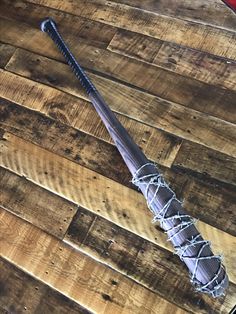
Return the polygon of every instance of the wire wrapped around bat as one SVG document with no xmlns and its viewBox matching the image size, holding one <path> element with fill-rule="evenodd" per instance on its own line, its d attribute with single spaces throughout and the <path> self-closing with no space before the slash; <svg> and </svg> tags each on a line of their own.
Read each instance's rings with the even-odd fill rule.
<svg viewBox="0 0 236 314">
<path fill-rule="evenodd" d="M 180 259 L 186 263 L 186 260 L 193 260 L 195 264 L 191 273 L 190 271 L 191 281 L 198 291 L 207 293 L 215 297 L 220 296 L 228 280 L 226 273 L 221 276 L 222 271 L 225 268 L 221 265 L 222 255 L 203 255 L 204 249 L 208 246 L 210 246 L 210 242 L 202 238 L 200 234 L 192 236 L 180 245 L 175 245 L 174 238 L 186 229 L 195 224 L 196 220 L 189 215 L 180 213 L 178 211 L 168 217 L 168 210 L 174 201 L 182 205 L 184 203 L 177 199 L 176 195 L 166 182 L 161 174 L 154 173 L 141 176 L 139 174 L 142 169 L 149 165 L 157 167 L 152 163 L 147 163 L 140 167 L 133 176 L 132 183 L 141 189 L 144 185 L 144 194 L 147 201 L 148 207 L 154 215 L 153 223 L 159 222 L 161 227 L 164 229 L 168 236 L 168 241 L 172 241 L 174 245 L 176 254 L 180 257 Z M 198 280 L 196 275 L 198 271 L 199 263 L 208 260 L 213 260 L 214 259 L 219 263 L 218 270 L 208 282 L 204 284 Z M 172 195 L 162 208 L 158 212 L 153 204 L 161 188 L 169 190 Z M 193 255 L 186 254 L 190 248 L 194 247 L 199 246 L 197 254 Z M 154 195 L 150 198 L 148 194 L 151 186 L 155 187 Z M 169 221 L 176 222 L 172 227 L 166 229 Z"/>
<path fill-rule="evenodd" d="M 204 240 L 198 231 L 195 226 L 195 220 L 184 211 L 182 207 L 182 203 L 178 200 L 175 194 L 166 183 L 155 165 L 150 162 L 130 136 L 127 131 L 121 124 L 83 70 L 70 51 L 58 31 L 55 22 L 50 18 L 46 18 L 41 24 L 41 30 L 47 33 L 55 43 L 61 52 L 86 91 L 94 107 L 101 118 L 133 177 L 132 182 L 141 190 L 147 201 L 148 206 L 154 215 L 154 222 L 159 221 L 161 226 L 167 234 L 169 239 L 173 244 L 176 252 L 189 269 L 192 282 L 198 291 L 207 293 L 214 297 L 223 295 L 228 285 L 228 277 L 224 267 L 221 262 L 221 257 L 212 253 L 209 241 Z"/>
</svg>

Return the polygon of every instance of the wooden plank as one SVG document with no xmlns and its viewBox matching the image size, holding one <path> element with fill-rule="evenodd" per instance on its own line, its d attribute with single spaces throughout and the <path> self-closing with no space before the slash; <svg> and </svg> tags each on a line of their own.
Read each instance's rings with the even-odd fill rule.
<svg viewBox="0 0 236 314">
<path fill-rule="evenodd" d="M 122 30 L 118 30 L 108 46 L 108 49 L 117 53 L 150 63 L 165 69 L 172 71 L 181 75 L 187 76 L 212 85 L 219 87 L 227 88 L 235 91 L 236 89 L 235 85 L 236 75 L 236 63 L 232 60 L 215 56 L 211 54 L 189 48 L 172 43 L 163 41 L 133 32 Z"/>
<path fill-rule="evenodd" d="M 28 273 L 31 273 L 34 277 L 51 286 L 71 299 L 79 303 L 88 309 L 96 312 L 107 313 L 115 312 L 116 313 L 142 313 L 146 312 L 155 313 L 186 313 L 186 312 L 133 281 L 110 269 L 83 254 L 49 235 L 34 226 L 7 212 L 1 209 L 1 227 L 0 231 L 1 251 L 2 256 Z M 120 283 L 113 286 L 112 281 Z M 9 226 L 14 226 L 14 228 L 9 228 Z"/>
<path fill-rule="evenodd" d="M 39 31 L 40 23 L 44 17 L 49 16 L 56 20 L 61 25 L 63 25 L 63 29 L 65 33 L 75 36 L 74 42 L 78 41 L 78 36 L 81 43 L 82 42 L 88 42 L 96 47 L 106 48 L 116 31 L 116 27 L 115 27 L 98 22 L 89 20 L 82 17 L 78 17 L 55 10 L 32 4 L 19 0 L 13 2 L 10 0 L 2 0 L 0 4 L 0 16 L 8 19 L 9 24 L 14 23 L 15 20 L 22 24 L 23 29 L 19 29 L 14 35 L 18 35 L 18 39 L 16 39 L 14 44 L 16 46 L 30 35 L 35 44 L 36 47 L 40 45 L 41 39 L 43 34 Z M 2 35 L 11 38 L 14 36 L 10 28 Z M 51 45 L 50 44 L 45 47 L 50 49 Z M 29 24 L 31 29 L 29 31 Z M 5 25 L 4 30 L 7 29 Z M 9 11 L 9 5 L 11 8 Z"/>
<path fill-rule="evenodd" d="M 193 287 L 190 282 L 184 264 L 180 262 L 177 256 L 166 250 L 120 227 L 109 221 L 82 208 L 79 208 L 70 225 L 65 240 L 67 243 L 78 248 L 95 259 L 100 261 L 121 272 L 172 302 L 187 310 L 202 313 L 209 313 L 210 308 L 225 310 L 231 306 L 230 298 L 223 298 L 218 302 L 209 297 L 195 292 Z M 0 174 L 3 178 L 3 185 L 0 189 L 3 196 L 8 193 L 8 187 L 4 186 L 6 174 L 12 183 L 16 177 L 18 184 L 11 194 L 11 199 L 9 203 L 2 203 L 2 198 L 0 204 L 12 212 L 29 221 L 34 222 L 40 214 L 40 212 L 29 210 L 27 202 L 22 203 L 20 213 L 18 209 L 19 192 L 21 189 L 21 185 L 27 186 L 34 196 L 40 188 L 38 186 L 2 168 Z M 41 203 L 45 209 L 48 207 L 48 194 L 52 200 L 59 197 L 43 189 L 40 191 Z M 51 224 L 44 229 L 47 233 L 52 234 L 54 230 L 50 226 L 58 223 L 55 215 L 51 217 Z M 38 207 L 37 198 L 31 197 L 31 207 Z M 230 292 L 226 296 L 230 296 L 234 285 L 230 284 Z M 75 204 L 67 202 L 72 209 Z M 62 198 L 60 202 L 65 202 Z M 28 213 L 27 217 L 23 214 Z"/>
<path fill-rule="evenodd" d="M 159 249 L 152 243 L 130 233 L 125 230 L 86 210 L 79 208 L 79 209 L 70 226 L 65 241 L 75 246 L 107 264 L 118 269 L 136 280 L 140 281 L 146 286 L 163 296 L 168 297 L 168 300 L 181 305 L 187 310 L 196 313 L 211 313 L 211 311 L 215 313 L 228 313 L 228 310 L 232 308 L 234 298 L 236 293 L 236 287 L 231 282 L 226 298 L 213 299 L 202 294 L 196 293 L 187 278 L 183 275 L 185 272 L 185 267 L 180 265 L 177 256 L 169 254 L 167 251 Z"/>
<path fill-rule="evenodd" d="M 203 174 L 209 177 L 212 177 L 224 182 L 236 185 L 236 159 L 221 153 L 215 151 L 194 143 L 186 141 L 184 141 L 172 165 L 173 166 L 181 167 L 193 170 Z"/>
<path fill-rule="evenodd" d="M 4 68 L 5 66 L 8 62 L 13 54 L 15 50 L 15 47 L 12 46 L 7 44 L 0 43 L 0 56 L 1 54 L 0 63 L 0 68 Z"/>
<path fill-rule="evenodd" d="M 134 188 L 130 181 L 131 176 L 127 168 L 115 147 L 105 142 L 66 125 L 45 116 L 40 113 L 28 109 L 5 100 L 0 99 L 0 107 L 1 125 L 5 130 L 26 140 L 36 144 L 55 153 L 131 188 Z M 235 191 L 235 187 L 212 180 L 204 174 L 193 173 L 194 168 L 196 171 L 205 170 L 204 164 L 208 165 L 207 169 L 208 173 L 215 177 L 219 174 L 219 179 L 224 179 L 225 172 L 232 178 L 235 172 L 233 161 L 231 171 L 225 171 L 225 159 L 213 150 L 207 150 L 197 145 L 191 144 L 190 153 L 186 152 L 186 145 L 183 145 L 183 149 L 174 164 L 171 170 L 161 167 L 161 171 L 167 178 L 179 197 L 185 199 L 189 213 L 218 228 L 233 235 L 236 235 L 236 222 L 234 217 Z M 184 151 L 187 155 L 191 153 L 191 161 L 180 159 Z M 178 165 L 181 161 L 188 168 L 192 168 L 191 172 Z M 203 166 L 198 160 L 202 158 L 205 160 Z"/>
<path fill-rule="evenodd" d="M 2 88 L 0 92 L 0 96 L 4 97 L 31 109 L 39 111 L 46 114 L 55 119 L 73 126 L 86 133 L 90 134 L 111 144 L 112 141 L 100 118 L 89 102 L 71 96 L 41 84 L 37 84 L 29 80 L 7 72 L 0 73 L 0 80 L 2 83 Z M 169 134 L 156 129 L 156 128 L 143 124 L 120 114 L 116 114 L 118 118 L 147 156 L 151 159 L 161 164 L 169 167 L 175 158 L 181 144 L 181 140 Z"/>
<path fill-rule="evenodd" d="M 0 199 L 0 203 L 2 207 L 12 211 L 16 214 L 27 220 L 36 226 L 47 232 L 50 230 L 50 234 L 62 239 L 73 217 L 77 210 L 77 205 L 73 204 L 70 202 L 55 195 L 53 195 L 49 192 L 38 186 L 33 186 L 29 181 L 1 168 L 0 169 L 0 178 L 1 176 L 0 187 L 1 192 Z"/>
<path fill-rule="evenodd" d="M 0 283 L 1 287 L 0 300 L 0 309 L 1 313 L 23 313 L 28 312 L 36 314 L 45 313 L 56 313 L 87 314 L 92 313 L 85 309 L 75 302 L 29 275 L 24 272 L 3 258 L 0 258 Z"/>
<path fill-rule="evenodd" d="M 207 115 L 180 105 L 175 103 L 169 102 L 157 97 L 149 97 L 144 94 L 129 87 L 125 87 L 118 83 L 112 82 L 107 79 L 101 79 L 97 76 L 94 81 L 103 95 L 114 111 L 124 115 L 128 115 L 132 118 L 148 125 L 160 129 L 177 136 L 206 146 L 226 154 L 233 157 L 236 157 L 236 149 L 234 145 L 236 138 L 236 129 L 235 125 L 214 117 L 210 117 Z M 18 49 L 7 65 L 6 69 L 31 79 L 48 84 L 60 89 L 81 97 L 81 86 L 78 90 L 78 82 L 74 77 L 67 65 Z M 82 118 L 80 111 L 78 121 L 74 126 L 79 127 Z M 27 55 L 27 64 L 23 61 Z M 127 94 L 127 100 L 123 100 Z M 140 96 L 140 100 L 136 101 Z M 135 95 L 135 97 L 130 96 Z"/>
<path fill-rule="evenodd" d="M 94 71 L 111 76 L 128 84 L 132 84 L 142 90 L 145 90 L 155 95 L 183 105 L 192 108 L 199 110 L 231 122 L 236 122 L 236 117 L 234 108 L 236 95 L 235 91 L 231 91 L 204 83 L 191 78 L 182 76 L 146 63 L 114 53 L 110 51 L 92 46 L 79 40 L 74 36 L 66 35 L 66 40 L 77 57 L 78 54 L 81 65 Z M 0 19 L 0 25 L 3 30 L 0 34 L 0 40 L 7 42 L 49 57 L 63 60 L 53 43 L 45 34 L 38 32 L 25 24 L 5 19 Z M 22 36 L 15 38 L 19 28 L 24 30 Z M 51 83 L 56 79 L 49 76 Z M 144 78 L 143 72 L 146 74 Z"/>
<path fill-rule="evenodd" d="M 235 30 L 236 27 L 235 14 L 224 5 L 221 0 L 208 0 L 207 2 L 203 0 L 194 1 L 188 0 L 180 0 L 177 2 L 174 0 L 161 0 L 157 1 L 155 0 L 141 1 L 137 2 L 136 0 L 113 0 L 113 2 L 125 4 L 144 10 L 146 10 L 160 14 L 184 19 L 197 22 L 215 25 L 219 27 Z"/>
<path fill-rule="evenodd" d="M 167 180 L 175 191 L 180 199 L 184 200 L 184 206 L 191 215 L 217 228 L 221 229 L 233 235 L 234 237 L 236 234 L 236 222 L 234 213 L 235 211 L 236 193 L 235 187 L 216 182 L 209 180 L 204 176 L 199 176 L 195 173 L 190 173 L 184 169 L 176 169 L 176 167 L 171 169 L 162 169 L 162 172 Z M 211 236 L 209 232 L 209 239 Z M 223 223 L 224 225 L 223 229 L 222 228 Z"/>
<path fill-rule="evenodd" d="M 113 2 L 98 0 L 80 1 L 80 5 L 74 0 L 73 0 L 68 3 L 60 3 L 56 0 L 51 0 L 49 4 L 47 0 L 29 0 L 29 2 L 53 8 L 97 21 L 147 35 L 156 38 L 197 49 L 215 54 L 221 56 L 229 58 L 234 58 L 236 49 L 235 47 L 236 33 L 232 31 L 225 30 L 208 25 L 201 24 L 155 13 L 141 10 L 136 8 L 125 5 L 120 5 Z"/>
<path fill-rule="evenodd" d="M 169 250 L 173 250 L 171 244 L 166 241 L 166 235 L 156 229 L 154 225 L 150 223 L 153 215 L 147 209 L 144 197 L 141 194 L 107 178 L 57 155 L 19 138 L 9 133 L 4 133 L 1 142 L 1 156 L 0 165 L 5 168 L 25 177 L 43 187 L 58 194 L 75 203 L 96 213 L 120 226 L 137 234 Z M 211 239 L 213 244 L 214 250 L 224 252 L 226 266 L 228 271 L 229 277 L 232 282 L 236 282 L 236 274 L 233 263 L 235 253 L 232 253 L 232 248 L 236 246 L 236 238 L 199 220 L 198 227 L 204 238 Z M 134 208 L 139 209 L 134 211 Z"/>
<path fill-rule="evenodd" d="M 151 125 L 157 126 L 161 129 L 167 131 L 180 137 L 219 151 L 233 157 L 236 157 L 236 148 L 232 148 L 233 143 L 235 143 L 236 131 L 235 125 L 217 118 L 209 116 L 194 110 L 189 109 L 183 106 L 178 106 L 177 104 L 168 102 L 160 101 L 160 99 L 156 98 L 149 105 L 149 110 L 145 112 L 146 118 Z M 158 111 L 158 115 L 155 117 L 151 114 Z"/>
</svg>

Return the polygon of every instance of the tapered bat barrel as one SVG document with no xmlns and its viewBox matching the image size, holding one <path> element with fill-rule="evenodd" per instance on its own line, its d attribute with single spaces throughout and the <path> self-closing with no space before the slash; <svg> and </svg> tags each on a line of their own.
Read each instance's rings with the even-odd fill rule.
<svg viewBox="0 0 236 314">
<path fill-rule="evenodd" d="M 121 124 L 87 76 L 66 45 L 58 31 L 55 22 L 50 18 L 46 18 L 41 24 L 41 30 L 47 33 L 55 43 L 61 52 L 86 91 L 92 103 L 105 125 L 114 142 L 133 177 L 133 183 L 140 188 L 146 199 L 149 208 L 154 215 L 154 221 L 159 221 L 161 226 L 167 234 L 168 240 L 172 242 L 176 252 L 189 269 L 191 280 L 198 291 L 204 292 L 216 297 L 223 295 L 228 285 L 228 278 L 224 266 L 222 265 L 220 256 L 215 256 L 212 252 L 209 241 L 204 240 L 194 225 L 194 219 L 187 214 L 183 209 L 181 202 L 177 199 L 175 194 L 166 183 L 154 164 L 149 161 Z"/>
</svg>

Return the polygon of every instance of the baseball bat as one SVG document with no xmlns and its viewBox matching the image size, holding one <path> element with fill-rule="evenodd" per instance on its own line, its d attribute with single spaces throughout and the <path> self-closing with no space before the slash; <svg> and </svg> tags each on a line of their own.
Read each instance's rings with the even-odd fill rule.
<svg viewBox="0 0 236 314">
<path fill-rule="evenodd" d="M 168 185 L 154 163 L 150 162 L 119 121 L 111 110 L 70 51 L 57 29 L 56 23 L 50 18 L 45 18 L 41 24 L 41 30 L 47 33 L 55 43 L 80 82 L 86 91 L 94 107 L 101 118 L 133 177 L 132 181 L 141 191 L 146 199 L 149 208 L 154 216 L 154 222 L 158 221 L 167 234 L 168 240 L 172 242 L 175 252 L 186 265 L 189 270 L 191 281 L 197 291 L 209 294 L 214 297 L 218 297 L 225 294 L 226 289 L 228 285 L 228 277 L 224 266 L 221 261 L 221 256 L 213 254 L 209 241 L 203 239 L 195 226 L 195 219 L 188 215 L 183 208 L 182 204 L 177 198 L 174 192 Z"/>
</svg>

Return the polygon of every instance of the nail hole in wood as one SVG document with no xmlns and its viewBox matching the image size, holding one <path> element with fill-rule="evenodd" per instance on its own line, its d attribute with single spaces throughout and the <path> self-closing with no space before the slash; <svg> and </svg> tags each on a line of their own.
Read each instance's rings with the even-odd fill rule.
<svg viewBox="0 0 236 314">
<path fill-rule="evenodd" d="M 112 302 L 112 301 L 111 297 L 107 294 L 102 293 L 102 297 L 105 301 L 109 301 Z"/>
<path fill-rule="evenodd" d="M 117 281 L 113 280 L 111 280 L 111 284 L 113 285 L 117 285 L 119 283 Z"/>
</svg>

